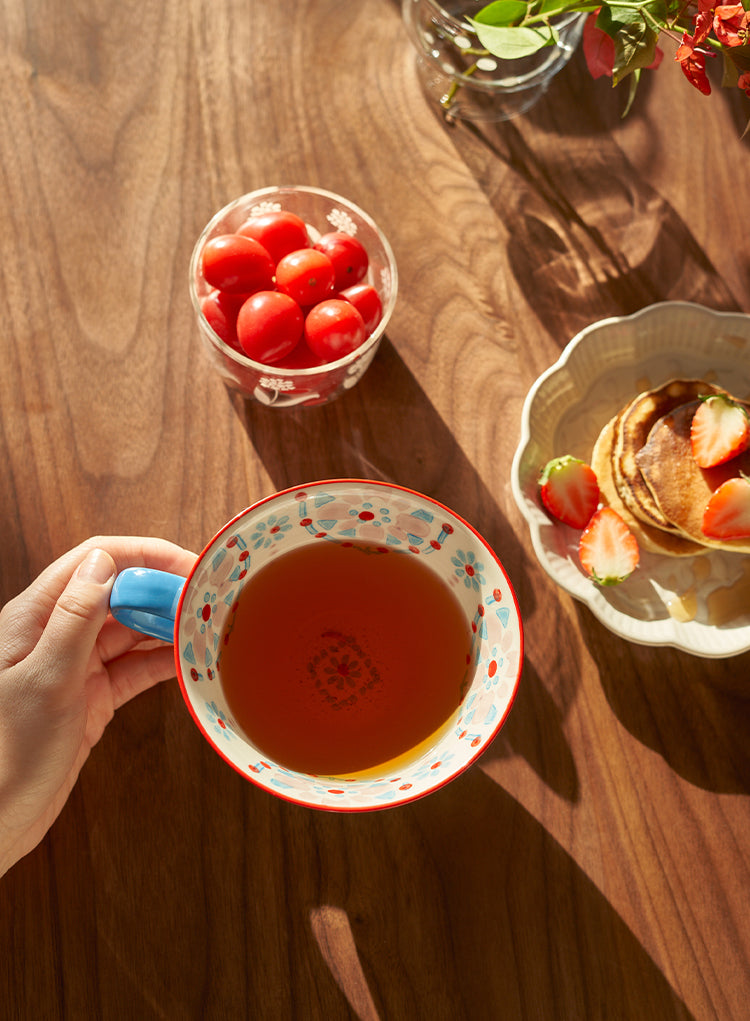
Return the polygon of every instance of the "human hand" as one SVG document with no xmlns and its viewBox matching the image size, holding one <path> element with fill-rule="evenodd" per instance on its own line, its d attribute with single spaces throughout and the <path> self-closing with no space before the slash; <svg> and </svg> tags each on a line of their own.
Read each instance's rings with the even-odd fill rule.
<svg viewBox="0 0 750 1021">
<path fill-rule="evenodd" d="M 46 568 L 36 580 L 0 611 L 0 875 L 39 843 L 61 810 L 92 747 L 96 744 L 117 708 L 152 685 L 175 675 L 173 646 L 160 643 L 121 625 L 109 613 L 109 597 L 116 574 L 126 567 L 150 567 L 186 576 L 195 564 L 196 555 L 162 539 L 105 536 L 89 539 Z"/>
</svg>

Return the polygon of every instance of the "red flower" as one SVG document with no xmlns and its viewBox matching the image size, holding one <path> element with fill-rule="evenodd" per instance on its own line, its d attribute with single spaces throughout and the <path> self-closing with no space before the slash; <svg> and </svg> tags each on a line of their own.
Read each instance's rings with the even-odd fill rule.
<svg viewBox="0 0 750 1021">
<path fill-rule="evenodd" d="M 706 39 L 710 32 L 712 27 L 714 15 L 713 4 L 709 4 L 705 3 L 701 0 L 699 7 L 699 12 L 694 19 L 694 33 L 692 37 L 692 42 L 694 46 L 698 46 Z"/>
<path fill-rule="evenodd" d="M 675 60 L 680 62 L 683 72 L 692 85 L 705 95 L 709 95 L 711 91 L 711 86 L 706 74 L 705 68 L 706 52 L 695 47 L 693 38 L 684 32 L 682 42 L 675 55 Z"/>
<path fill-rule="evenodd" d="M 745 91 L 748 96 L 750 96 L 750 72 L 744 72 L 739 78 L 737 83 L 739 88 Z"/>
<path fill-rule="evenodd" d="M 654 60 L 645 70 L 652 70 L 658 68 L 663 58 L 664 54 L 663 50 L 657 45 L 655 48 L 655 53 Z"/>
<path fill-rule="evenodd" d="M 586 64 L 591 75 L 595 79 L 604 75 L 612 77 L 615 57 L 615 46 L 612 38 L 596 26 L 597 11 L 589 15 L 584 25 L 583 38 L 583 47 Z"/>
<path fill-rule="evenodd" d="M 745 45 L 750 43 L 750 12 L 746 11 L 740 3 L 732 5 L 718 5 L 713 12 L 713 26 L 716 37 L 724 45 L 731 47 Z"/>
</svg>

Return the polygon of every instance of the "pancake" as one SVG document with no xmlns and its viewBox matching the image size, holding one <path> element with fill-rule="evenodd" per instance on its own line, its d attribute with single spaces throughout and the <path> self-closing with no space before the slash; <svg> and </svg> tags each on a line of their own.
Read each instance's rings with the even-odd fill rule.
<svg viewBox="0 0 750 1021">
<path fill-rule="evenodd" d="M 669 556 L 689 556 L 707 552 L 706 547 L 698 544 L 674 532 L 667 531 L 649 524 L 634 516 L 622 500 L 613 478 L 612 459 L 615 429 L 619 415 L 615 415 L 605 426 L 599 434 L 592 453 L 591 467 L 595 472 L 602 496 L 609 506 L 618 512 L 636 538 L 642 549 Z"/>
<path fill-rule="evenodd" d="M 741 473 L 750 474 L 750 449 L 722 465 L 707 469 L 700 468 L 693 459 L 690 438 L 690 430 L 693 416 L 699 404 L 697 400 L 683 404 L 666 414 L 653 425 L 646 443 L 635 455 L 636 463 L 661 513 L 682 535 L 708 547 L 750 554 L 750 539 L 718 540 L 707 537 L 702 532 L 702 515 L 712 493 L 726 480 Z"/>
<path fill-rule="evenodd" d="M 652 526 L 675 533 L 679 530 L 660 508 L 644 478 L 637 462 L 637 453 L 644 446 L 655 423 L 674 409 L 707 393 L 725 392 L 718 387 L 698 379 L 673 379 L 659 387 L 641 393 L 623 409 L 617 419 L 614 429 L 612 461 L 613 478 L 621 498 L 634 516 Z"/>
</svg>

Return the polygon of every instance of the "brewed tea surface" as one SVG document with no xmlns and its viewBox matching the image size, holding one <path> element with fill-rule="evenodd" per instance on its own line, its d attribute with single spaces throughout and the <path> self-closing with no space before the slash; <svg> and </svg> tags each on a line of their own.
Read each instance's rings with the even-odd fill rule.
<svg viewBox="0 0 750 1021">
<path fill-rule="evenodd" d="M 370 769 L 408 752 L 444 725 L 461 701 L 471 649 L 471 630 L 454 592 L 416 555 L 358 543 L 321 542 L 280 555 L 247 581 L 222 637 L 221 679 L 230 709 L 241 729 L 263 754 L 293 770 L 335 776 Z"/>
</svg>

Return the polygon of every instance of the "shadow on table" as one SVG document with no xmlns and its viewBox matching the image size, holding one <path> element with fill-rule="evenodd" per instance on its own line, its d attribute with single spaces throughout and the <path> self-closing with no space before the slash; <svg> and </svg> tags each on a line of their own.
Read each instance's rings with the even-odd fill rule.
<svg viewBox="0 0 750 1021">
<path fill-rule="evenodd" d="M 632 165 L 609 131 L 620 117 L 620 98 L 582 87 L 575 67 L 568 66 L 557 78 L 551 91 L 522 120 L 480 125 L 462 124 L 444 127 L 458 157 L 474 175 L 507 234 L 508 261 L 513 276 L 544 328 L 563 345 L 581 328 L 605 316 L 629 314 L 653 303 L 671 299 L 697 302 L 719 310 L 736 311 L 742 307 L 675 208 L 646 182 L 642 172 Z M 513 173 L 512 187 L 508 185 L 508 170 Z"/>
<path fill-rule="evenodd" d="M 555 78 L 544 100 L 526 114 L 526 119 L 545 127 L 553 118 L 556 132 L 561 135 L 597 134 L 597 136 L 611 132 L 622 126 L 628 95 L 627 81 L 613 88 L 611 78 L 593 79 L 587 67 L 583 50 L 580 46 L 571 60 Z M 750 147 L 750 136 L 743 136 L 750 111 L 747 100 L 742 90 L 733 87 L 725 88 L 721 86 L 721 61 L 708 63 L 709 77 L 713 80 L 714 90 L 708 104 L 721 102 L 729 109 L 738 140 Z M 638 84 L 636 98 L 627 117 L 633 119 L 649 117 L 648 97 L 657 82 L 657 74 L 648 71 L 643 73 Z M 679 85 L 677 92 L 693 99 L 692 87 L 678 75 Z M 657 108 L 657 117 L 665 135 L 670 129 L 664 111 Z M 659 74 L 672 73 L 665 68 Z M 688 139 L 686 149 L 694 140 Z"/>
<path fill-rule="evenodd" d="M 627 81 L 613 88 L 611 78 L 592 79 L 587 67 L 583 51 L 580 47 L 572 59 L 555 79 L 545 101 L 551 113 L 562 122 L 558 129 L 560 133 L 571 134 L 613 131 L 622 126 L 628 93 Z M 708 74 L 714 86 L 708 105 L 722 102 L 729 111 L 737 139 L 744 147 L 750 147 L 750 134 L 743 136 L 750 116 L 750 106 L 743 91 L 735 87 L 722 87 L 722 61 L 707 63 Z M 637 119 L 648 115 L 647 98 L 656 83 L 656 74 L 648 71 L 641 76 L 635 101 L 627 117 Z M 657 108 L 656 118 L 665 135 L 669 132 L 668 113 Z M 679 82 L 678 93 L 688 99 L 693 98 L 692 87 L 678 75 Z M 542 121 L 544 117 L 544 107 L 538 106 L 527 114 L 528 119 Z M 686 138 L 685 151 L 696 142 L 694 138 Z M 659 73 L 670 74 L 666 68 Z"/>
<path fill-rule="evenodd" d="M 358 1017 L 457 1021 L 572 1018 L 599 1019 L 635 1018 L 688 1019 L 692 1016 L 625 923 L 576 863 L 524 808 L 479 771 L 472 771 L 446 789 L 407 808 L 344 820 L 316 815 L 312 821 L 315 837 L 299 847 L 294 864 L 304 875 L 301 886 L 319 884 L 319 900 L 304 909 L 310 914 L 312 935 L 331 974 Z"/>
<path fill-rule="evenodd" d="M 375 1021 L 519 1021 L 556 1019 L 691 1021 L 692 1016 L 626 923 L 576 862 L 519 803 L 480 770 L 471 770 L 442 790 L 409 806 L 360 815 L 317 812 L 280 802 L 236 775 L 208 748 L 188 740 L 183 747 L 145 740 L 137 756 L 124 744 L 120 762 L 103 757 L 100 764 L 112 771 L 109 799 L 90 826 L 83 779 L 46 843 L 4 878 L 0 935 L 4 948 L 6 1016 L 32 1018 L 39 1003 L 62 1005 L 50 1019 L 67 1017 L 63 1004 L 76 1003 L 80 1016 L 121 1017 L 126 996 L 126 1015 L 142 1019 L 180 1017 Z M 595 836 L 579 850 L 625 898 L 612 861 L 601 861 Z M 696 967 L 684 932 L 684 946 L 672 940 L 665 953 L 691 971 Z M 150 790 L 133 813 L 134 791 Z M 23 939 L 13 930 L 20 916 L 24 922 Z M 638 918 L 638 896 L 627 900 Z"/>
<path fill-rule="evenodd" d="M 276 489 L 292 486 L 318 479 L 348 477 L 370 478 L 418 490 L 441 502 L 472 523 L 497 551 L 511 577 L 526 569 L 527 557 L 503 514 L 420 385 L 386 336 L 362 381 L 331 403 L 318 407 L 295 407 L 272 409 L 234 396 L 234 407 Z"/>
<path fill-rule="evenodd" d="M 614 713 L 626 729 L 643 744 L 659 754 L 675 772 L 696 786 L 719 793 L 750 793 L 750 746 L 746 737 L 750 731 L 750 690 L 746 679 L 750 676 L 750 652 L 726 659 L 704 659 L 669 648 L 654 648 L 631 644 L 612 634 L 584 607 L 577 607 L 580 628 L 592 657 L 599 666 L 599 675 L 604 693 Z"/>
</svg>

